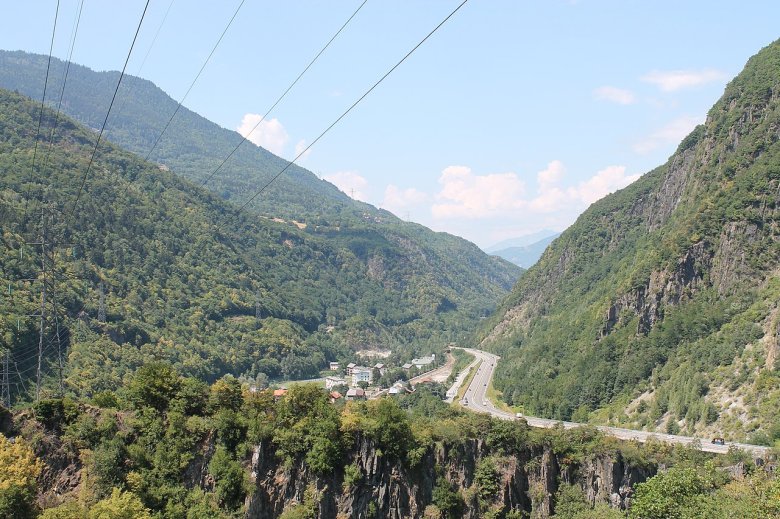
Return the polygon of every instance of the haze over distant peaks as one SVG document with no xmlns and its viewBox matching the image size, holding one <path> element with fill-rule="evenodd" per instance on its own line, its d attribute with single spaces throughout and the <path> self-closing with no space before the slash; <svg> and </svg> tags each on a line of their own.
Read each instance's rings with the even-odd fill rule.
<svg viewBox="0 0 780 519">
<path fill-rule="evenodd" d="M 513 246 L 494 251 L 490 254 L 500 257 L 517 265 L 525 269 L 529 268 L 535 264 L 553 240 L 558 237 L 561 233 L 555 233 L 531 244 L 520 246 Z"/>
<path fill-rule="evenodd" d="M 553 237 L 560 235 L 560 232 L 549 229 L 544 229 L 535 232 L 503 240 L 483 249 L 486 252 L 490 254 L 495 254 L 499 251 L 513 247 L 525 247 L 536 243 L 546 238 Z"/>
</svg>

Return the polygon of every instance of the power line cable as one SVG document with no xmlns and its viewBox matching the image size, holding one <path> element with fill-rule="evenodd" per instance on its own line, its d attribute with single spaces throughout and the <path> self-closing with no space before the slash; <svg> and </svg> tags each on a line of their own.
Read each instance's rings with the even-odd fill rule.
<svg viewBox="0 0 780 519">
<path fill-rule="evenodd" d="M 463 0 L 456 8 L 435 27 L 399 61 L 375 83 L 359 98 L 315 139 L 292 160 L 265 184 L 239 208 L 239 212 L 244 209 L 258 196 L 262 193 L 292 165 L 322 138 L 326 134 L 348 114 L 382 82 L 408 58 L 426 41 L 469 1 Z"/>
<path fill-rule="evenodd" d="M 181 108 L 183 103 L 196 83 L 218 47 L 237 15 L 239 11 L 244 4 L 246 0 L 241 0 L 234 12 L 228 23 L 203 64 L 184 95 L 171 115 L 160 134 L 159 134 L 152 147 L 147 154 L 145 158 L 148 161 L 151 155 L 157 146 L 173 120 Z"/>
<path fill-rule="evenodd" d="M 93 163 L 103 134 L 112 108 L 127 67 L 131 55 L 148 8 L 150 0 L 147 0 L 128 53 L 121 73 L 104 120 L 89 162 L 86 170 L 82 178 L 80 186 L 70 214 L 71 218 L 74 215 Z"/>
<path fill-rule="evenodd" d="M 81 0 L 78 11 L 73 31 L 68 54 L 68 58 L 64 73 L 58 102 L 53 126 L 52 126 L 49 137 L 49 146 L 42 170 L 45 171 L 54 146 L 54 137 L 58 126 L 65 89 L 68 78 L 70 66 L 72 62 L 72 58 L 84 3 L 84 0 Z"/>
<path fill-rule="evenodd" d="M 175 0 L 171 0 L 161 22 L 158 26 L 154 36 L 138 69 L 136 70 L 135 75 L 140 77 L 141 72 L 150 54 L 156 43 L 158 37 L 167 19 L 169 13 Z M 124 96 L 115 113 L 121 114 L 127 102 L 127 96 Z"/>
<path fill-rule="evenodd" d="M 296 78 L 279 97 L 255 125 L 238 143 L 227 156 L 207 178 L 201 182 L 201 186 L 205 186 L 233 155 L 239 148 L 259 126 L 288 93 L 311 67 L 325 51 L 369 0 L 364 0 L 331 38 L 320 50 Z"/>
<path fill-rule="evenodd" d="M 50 71 L 53 48 L 60 4 L 60 0 L 57 0 L 54 23 L 53 25 L 48 58 L 42 97 L 37 126 L 34 147 L 34 152 L 28 182 L 30 185 L 32 182 L 35 168 L 35 164 L 42 121 L 49 75 Z M 22 222 L 26 222 L 28 208 L 28 204 L 30 196 L 30 189 L 29 185 L 25 197 L 25 201 L 24 214 Z"/>
<path fill-rule="evenodd" d="M 139 76 L 149 56 L 166 21 L 169 13 L 175 0 L 171 0 L 166 11 L 162 20 L 156 31 L 151 43 L 139 67 L 136 72 L 136 76 Z"/>
<path fill-rule="evenodd" d="M 399 61 L 327 128 L 310 144 L 263 186 L 244 204 L 234 212 L 232 217 L 227 214 L 225 222 L 229 222 L 233 219 L 239 218 L 244 215 L 243 210 L 273 182 L 282 174 L 299 158 L 305 153 L 353 109 L 372 91 L 397 68 L 456 13 L 466 4 L 468 0 L 463 0 L 459 5 L 432 30 Z M 240 250 L 233 241 L 229 233 L 225 232 L 222 235 L 230 247 L 245 259 L 247 265 L 253 270 L 252 264 L 247 255 Z M 222 226 L 216 225 L 215 232 L 222 230 Z"/>
</svg>

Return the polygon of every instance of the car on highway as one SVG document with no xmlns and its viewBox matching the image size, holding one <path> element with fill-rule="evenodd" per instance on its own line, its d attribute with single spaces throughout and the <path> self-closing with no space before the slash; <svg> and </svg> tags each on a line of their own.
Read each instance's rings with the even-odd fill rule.
<svg viewBox="0 0 780 519">
<path fill-rule="evenodd" d="M 711 440 L 712 445 L 713 444 L 718 445 L 725 445 L 725 439 L 721 437 L 716 437 Z"/>
</svg>

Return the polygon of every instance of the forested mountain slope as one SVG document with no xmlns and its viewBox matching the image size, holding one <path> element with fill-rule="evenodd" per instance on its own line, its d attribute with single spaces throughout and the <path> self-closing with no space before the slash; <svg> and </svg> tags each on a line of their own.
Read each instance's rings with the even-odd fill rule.
<svg viewBox="0 0 780 519">
<path fill-rule="evenodd" d="M 221 127 L 182 106 L 151 155 L 150 160 L 167 166 L 177 173 L 197 183 L 204 181 L 242 139 L 240 134 Z M 111 141 L 145 158 L 179 104 L 150 81 L 126 74 L 123 80 L 104 135 Z M 338 214 L 354 205 L 350 198 L 331 184 L 319 179 L 308 171 L 293 164 L 252 206 L 261 212 L 285 218 Z M 206 186 L 226 198 L 242 204 L 246 198 L 287 164 L 285 160 L 250 142 L 245 142 Z M 119 71 L 98 72 L 74 63 L 70 67 L 64 98 L 63 111 L 88 127 L 100 129 L 119 77 Z M 48 56 L 20 52 L 0 51 L 0 87 L 16 91 L 39 101 L 42 94 Z M 66 62 L 52 58 L 47 103 L 56 106 Z"/>
<path fill-rule="evenodd" d="M 511 263 L 486 255 L 470 242 L 445 233 L 436 233 L 420 225 L 404 222 L 388 212 L 352 199 L 327 182 L 308 171 L 293 164 L 248 206 L 249 210 L 268 217 L 293 220 L 305 225 L 305 232 L 336 240 L 336 245 L 360 250 L 365 265 L 371 257 L 376 264 L 393 260 L 384 254 L 389 249 L 411 256 L 421 256 L 422 262 L 395 263 L 395 270 L 380 269 L 386 282 L 399 285 L 409 284 L 411 278 L 423 275 L 438 283 L 458 290 L 462 281 L 467 286 L 480 285 L 479 277 L 490 276 L 495 284 L 510 287 L 523 271 Z M 182 106 L 149 158 L 168 167 L 174 172 L 199 184 L 208 178 L 241 140 L 239 133 L 225 129 Z M 148 155 L 178 103 L 151 82 L 132 76 L 125 76 L 106 130 L 109 140 L 144 157 Z M 204 187 L 240 205 L 287 165 L 287 161 L 247 140 Z M 63 104 L 64 112 L 93 129 L 101 126 L 118 78 L 119 72 L 96 72 L 86 67 L 71 64 Z M 41 99 L 48 56 L 0 50 L 0 87 L 18 91 L 34 99 Z M 49 86 L 50 91 L 58 91 L 66 63 L 53 58 Z M 431 254 L 440 255 L 440 259 L 447 262 L 444 269 L 428 269 L 425 260 Z M 56 104 L 55 96 L 50 96 L 48 104 Z"/>
<path fill-rule="evenodd" d="M 86 395 L 119 385 L 124 374 L 150 359 L 169 360 L 182 372 L 210 381 L 225 373 L 293 377 L 315 376 L 328 360 L 351 358 L 352 349 L 378 347 L 404 350 L 407 355 L 436 348 L 461 336 L 507 292 L 512 279 L 501 263 L 465 259 L 460 253 L 474 246 L 463 240 L 415 242 L 395 233 L 389 216 L 385 234 L 361 230 L 344 239 L 335 228 L 324 233 L 307 233 L 291 223 L 239 212 L 221 199 L 107 142 L 102 143 L 77 206 L 73 205 L 96 139 L 94 133 L 61 116 L 52 149 L 44 139 L 34 151 L 39 104 L 9 91 L 0 91 L 0 226 L 3 244 L 0 254 L 0 281 L 2 285 L 0 350 L 9 349 L 22 378 L 13 381 L 19 397 L 35 374 L 38 328 L 37 314 L 41 285 L 40 260 L 41 206 L 45 207 L 48 270 L 56 269 L 56 283 L 49 283 L 48 313 L 59 312 L 67 350 L 65 377 L 68 390 Z M 45 374 L 55 375 L 54 321 L 47 324 Z M 41 135 L 48 137 L 55 113 L 45 110 Z M 104 284 L 106 321 L 99 319 L 100 284 Z"/>
<path fill-rule="evenodd" d="M 705 122 L 686 137 L 666 164 L 644 175 L 636 183 L 595 203 L 547 249 L 542 258 L 522 278 L 482 334 L 482 346 L 503 354 L 497 383 L 507 401 L 538 415 L 628 424 L 653 429 L 707 433 L 725 432 L 728 437 L 749 438 L 764 443 L 780 438 L 780 375 L 778 371 L 778 334 L 780 182 L 780 42 L 775 42 L 750 59 L 743 72 L 728 85 L 722 98 L 712 107 Z"/>
</svg>

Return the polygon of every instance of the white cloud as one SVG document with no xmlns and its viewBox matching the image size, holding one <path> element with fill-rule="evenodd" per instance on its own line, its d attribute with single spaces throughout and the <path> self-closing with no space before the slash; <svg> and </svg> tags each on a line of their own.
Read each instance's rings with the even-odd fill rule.
<svg viewBox="0 0 780 519">
<path fill-rule="evenodd" d="M 237 129 L 239 133 L 253 143 L 266 149 L 277 155 L 281 156 L 287 143 L 289 140 L 289 136 L 281 123 L 276 117 L 269 120 L 263 120 L 251 134 L 250 133 L 255 126 L 262 118 L 261 114 L 246 113 L 242 119 L 241 123 Z"/>
<path fill-rule="evenodd" d="M 355 171 L 341 171 L 322 177 L 326 180 L 332 183 L 342 191 L 354 199 L 359 200 L 364 202 L 368 201 L 367 191 L 368 185 L 368 181 Z"/>
<path fill-rule="evenodd" d="M 698 86 L 707 83 L 724 79 L 726 76 L 723 72 L 713 69 L 705 69 L 701 70 L 652 71 L 641 78 L 641 80 L 655 85 L 665 92 L 671 92 L 683 89 Z"/>
<path fill-rule="evenodd" d="M 383 201 L 381 207 L 396 213 L 399 213 L 408 209 L 422 204 L 429 200 L 428 194 L 414 188 L 401 189 L 394 185 L 390 184 L 386 188 Z"/>
<path fill-rule="evenodd" d="M 567 212 L 573 209 L 579 211 L 606 195 L 624 187 L 639 178 L 639 175 L 626 175 L 626 166 L 609 166 L 599 171 L 593 176 L 581 182 L 575 186 L 565 188 L 558 185 L 563 176 L 565 169 L 562 163 L 556 160 L 550 163 L 546 169 L 537 173 L 537 195 L 528 202 L 528 209 L 530 213 L 539 214 L 548 214 L 562 211 Z"/>
<path fill-rule="evenodd" d="M 470 168 L 463 166 L 450 166 L 444 169 L 439 179 L 442 188 L 436 196 L 438 203 L 433 204 L 431 210 L 434 218 L 483 218 L 520 208 L 524 203 L 522 198 L 525 193 L 525 184 L 515 173 L 494 174 L 479 176 L 473 174 Z"/>
<path fill-rule="evenodd" d="M 307 141 L 302 139 L 296 143 L 295 148 L 295 157 L 298 157 L 302 153 L 304 154 L 300 158 L 302 160 L 308 157 L 311 153 L 311 149 L 306 150 L 306 149 L 308 145 Z"/>
<path fill-rule="evenodd" d="M 655 131 L 646 137 L 634 143 L 632 147 L 634 151 L 640 154 L 646 154 L 660 147 L 671 144 L 675 144 L 679 142 L 686 136 L 699 124 L 703 122 L 702 117 L 682 116 Z"/>
<path fill-rule="evenodd" d="M 610 86 L 603 86 L 593 90 L 594 97 L 599 100 L 607 101 L 623 105 L 628 105 L 634 103 L 636 100 L 634 95 L 631 91 Z"/>
<path fill-rule="evenodd" d="M 450 166 L 443 171 L 439 179 L 440 191 L 433 197 L 425 197 L 424 193 L 399 189 L 394 186 L 388 186 L 385 198 L 388 202 L 393 196 L 399 196 L 401 203 L 410 199 L 423 205 L 433 201 L 430 210 L 431 220 L 422 222 L 432 228 L 460 235 L 484 246 L 501 239 L 543 229 L 563 229 L 569 226 L 590 204 L 638 179 L 640 175 L 630 175 L 626 173 L 626 167 L 621 165 L 609 165 L 581 181 L 569 178 L 566 166 L 559 160 L 552 160 L 543 170 L 536 172 L 536 185 L 533 193 L 527 193 L 524 181 L 515 173 L 476 175 L 467 166 Z M 402 194 L 408 192 L 410 196 L 405 198 Z"/>
<path fill-rule="evenodd" d="M 545 169 L 536 173 L 537 190 L 533 197 L 527 197 L 525 183 L 515 173 L 497 174 L 479 176 L 473 174 L 470 168 L 463 166 L 450 166 L 444 170 L 439 180 L 442 187 L 431 209 L 432 215 L 438 219 L 473 218 L 488 218 L 495 217 L 507 220 L 532 217 L 545 218 L 568 223 L 587 206 L 606 195 L 624 187 L 637 179 L 640 175 L 627 175 L 625 166 L 613 165 L 596 172 L 593 176 L 572 186 L 566 186 L 564 180 L 566 169 L 561 160 L 552 160 Z M 396 195 L 400 190 L 390 185 L 386 194 L 386 201 L 389 193 Z M 420 192 L 416 199 L 421 203 L 425 201 L 424 194 Z"/>
<path fill-rule="evenodd" d="M 562 178 L 565 171 L 565 168 L 563 164 L 560 160 L 553 160 L 548 165 L 546 169 L 537 173 L 537 181 L 539 185 L 539 189 L 541 190 L 547 187 L 557 184 Z"/>
<path fill-rule="evenodd" d="M 577 198 L 586 205 L 589 205 L 605 196 L 626 186 L 638 179 L 641 175 L 626 175 L 626 166 L 613 165 L 599 171 L 591 178 L 581 183 L 575 188 L 568 188 L 571 195 Z"/>
</svg>

